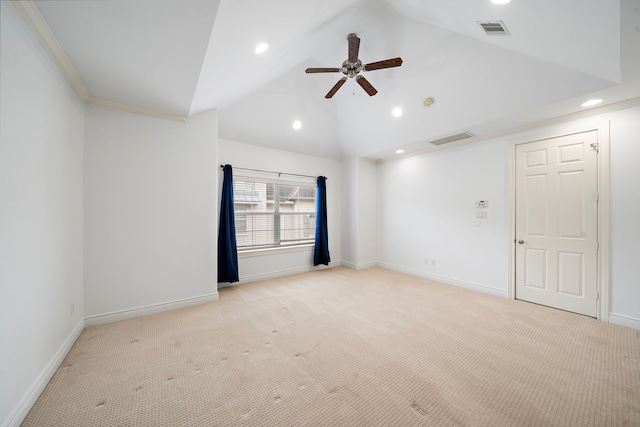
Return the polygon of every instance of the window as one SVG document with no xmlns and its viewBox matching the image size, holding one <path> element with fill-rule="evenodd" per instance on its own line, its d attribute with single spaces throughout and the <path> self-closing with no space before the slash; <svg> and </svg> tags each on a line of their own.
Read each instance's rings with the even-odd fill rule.
<svg viewBox="0 0 640 427">
<path fill-rule="evenodd" d="M 304 183 L 280 182 L 241 177 L 235 177 L 234 182 L 234 201 L 237 247 L 239 252 L 255 249 L 288 247 L 313 244 L 315 236 L 315 225 L 316 189 L 314 184 Z"/>
</svg>

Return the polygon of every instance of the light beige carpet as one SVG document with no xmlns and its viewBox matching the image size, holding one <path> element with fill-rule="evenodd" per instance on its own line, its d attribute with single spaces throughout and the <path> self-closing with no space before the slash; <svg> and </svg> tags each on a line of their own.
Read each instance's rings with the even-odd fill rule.
<svg viewBox="0 0 640 427">
<path fill-rule="evenodd" d="M 640 332 L 577 315 L 519 301 L 512 301 L 377 268 L 360 271 L 336 268 L 222 289 L 218 302 L 86 329 L 25 420 L 23 426 L 420 426 L 640 426 Z"/>
</svg>

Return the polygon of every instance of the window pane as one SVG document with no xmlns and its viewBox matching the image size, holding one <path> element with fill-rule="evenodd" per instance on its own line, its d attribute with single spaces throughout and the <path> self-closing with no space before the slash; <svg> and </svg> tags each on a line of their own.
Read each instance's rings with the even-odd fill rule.
<svg viewBox="0 0 640 427">
<path fill-rule="evenodd" d="M 235 224 L 236 232 L 237 234 L 246 233 L 247 231 L 247 219 L 246 215 L 236 215 L 235 218 Z"/>
<path fill-rule="evenodd" d="M 267 188 L 268 184 L 258 182 L 238 181 L 234 181 L 234 208 L 236 212 L 273 212 L 273 202 L 269 203 L 268 202 Z"/>
<path fill-rule="evenodd" d="M 284 214 L 280 216 L 281 243 L 283 244 L 295 242 L 313 242 L 315 237 L 315 214 L 302 214 L 284 215 Z"/>
<path fill-rule="evenodd" d="M 277 240 L 274 231 L 274 220 L 275 216 L 272 214 L 267 214 L 263 215 L 249 215 L 245 216 L 245 232 L 241 234 L 236 227 L 237 248 L 274 246 Z"/>
<path fill-rule="evenodd" d="M 275 195 L 275 184 L 269 183 L 266 184 L 266 194 L 267 200 L 274 201 Z"/>
<path fill-rule="evenodd" d="M 236 217 L 236 234 L 238 250 L 242 250 L 313 243 L 315 236 L 315 207 L 316 191 L 315 186 L 307 184 L 303 185 L 257 182 L 243 178 L 234 181 L 234 201 Z"/>
<path fill-rule="evenodd" d="M 315 188 L 288 185 L 280 186 L 280 212 L 298 212 L 315 213 Z"/>
</svg>

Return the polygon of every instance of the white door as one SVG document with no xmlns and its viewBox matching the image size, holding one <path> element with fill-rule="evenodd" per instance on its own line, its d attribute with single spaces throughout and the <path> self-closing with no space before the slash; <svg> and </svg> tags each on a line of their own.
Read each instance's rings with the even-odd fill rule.
<svg viewBox="0 0 640 427">
<path fill-rule="evenodd" d="M 598 254 L 597 225 L 597 131 L 590 131 L 520 145 L 516 146 L 516 255 L 516 298 L 593 317 L 597 316 L 597 258 Z"/>
</svg>

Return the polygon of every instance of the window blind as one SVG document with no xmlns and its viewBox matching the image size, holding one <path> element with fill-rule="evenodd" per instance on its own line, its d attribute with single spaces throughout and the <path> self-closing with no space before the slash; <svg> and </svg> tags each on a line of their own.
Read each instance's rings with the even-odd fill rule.
<svg viewBox="0 0 640 427">
<path fill-rule="evenodd" d="M 315 240 L 316 190 L 314 184 L 308 183 L 285 181 L 279 181 L 246 177 L 234 177 L 234 203 L 237 247 L 239 252 L 255 249 L 271 248 L 311 244 Z"/>
</svg>

